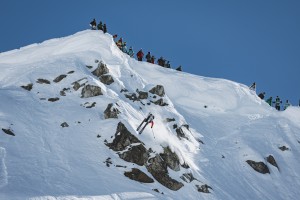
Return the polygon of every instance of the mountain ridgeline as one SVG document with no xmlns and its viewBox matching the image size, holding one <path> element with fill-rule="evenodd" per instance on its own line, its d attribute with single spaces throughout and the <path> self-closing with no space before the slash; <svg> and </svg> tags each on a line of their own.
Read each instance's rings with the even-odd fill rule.
<svg viewBox="0 0 300 200">
<path fill-rule="evenodd" d="M 0 135 L 0 199 L 175 199 L 296 199 L 299 195 L 300 177 L 300 108 L 291 106 L 280 113 L 262 100 L 245 85 L 222 79 L 202 77 L 144 62 L 138 61 L 119 50 L 111 35 L 102 32 L 86 30 L 67 37 L 47 41 L 0 54 L 0 127 L 3 131 Z M 154 116 L 154 127 L 146 126 L 142 134 L 138 134 L 137 128 L 150 111 Z"/>
</svg>

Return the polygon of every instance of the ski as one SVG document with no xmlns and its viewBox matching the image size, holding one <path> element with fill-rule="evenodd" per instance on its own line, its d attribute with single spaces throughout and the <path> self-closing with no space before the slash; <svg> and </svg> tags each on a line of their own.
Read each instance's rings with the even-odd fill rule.
<svg viewBox="0 0 300 200">
<path fill-rule="evenodd" d="M 145 122 L 145 118 L 137 128 L 136 131 L 140 131 L 139 130 L 144 122 Z"/>
</svg>

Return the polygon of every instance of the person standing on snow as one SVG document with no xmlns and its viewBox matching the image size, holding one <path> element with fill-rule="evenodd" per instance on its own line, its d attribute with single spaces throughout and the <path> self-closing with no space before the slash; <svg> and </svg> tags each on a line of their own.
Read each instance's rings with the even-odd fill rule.
<svg viewBox="0 0 300 200">
<path fill-rule="evenodd" d="M 282 102 L 279 97 L 278 95 L 275 100 L 276 101 L 272 103 L 275 103 L 275 106 L 276 110 L 280 111 L 280 105 Z"/>
<path fill-rule="evenodd" d="M 136 55 L 138 59 L 138 61 L 142 61 L 143 59 L 144 54 L 141 48 L 140 50 Z"/>
<path fill-rule="evenodd" d="M 153 114 L 149 113 L 147 117 L 142 121 L 142 123 L 138 126 L 137 130 L 137 132 L 138 130 L 140 135 L 144 130 L 146 126 L 150 123 L 151 125 L 151 127 L 152 129 L 154 125 L 154 121 L 153 121 L 155 117 L 154 116 Z M 141 130 L 139 132 L 139 130 L 143 124 L 144 122 L 145 124 Z"/>
<path fill-rule="evenodd" d="M 100 22 L 97 26 L 98 30 L 102 30 L 103 32 L 103 28 L 102 21 L 100 21 Z"/>
<path fill-rule="evenodd" d="M 288 109 L 286 108 L 289 107 L 291 105 L 289 101 L 287 99 L 286 102 L 284 106 L 284 110 Z"/>
<path fill-rule="evenodd" d="M 255 82 L 248 88 L 251 90 L 256 91 L 256 83 Z"/>
<path fill-rule="evenodd" d="M 106 33 L 107 33 L 107 28 L 105 23 L 103 26 L 103 32 Z"/>
<path fill-rule="evenodd" d="M 149 51 L 146 56 L 145 55 L 146 61 L 150 63 L 151 61 L 151 55 Z"/>
<path fill-rule="evenodd" d="M 155 62 L 155 58 L 152 54 L 151 59 L 151 63 L 154 64 Z"/>
<path fill-rule="evenodd" d="M 258 95 L 261 99 L 264 99 L 265 95 L 265 92 L 263 92 Z"/>
<path fill-rule="evenodd" d="M 266 101 L 271 107 L 272 105 L 272 97 L 269 97 Z"/>
<path fill-rule="evenodd" d="M 92 27 L 92 30 L 96 30 L 97 23 L 96 22 L 95 18 L 90 22 L 90 26 Z"/>
<path fill-rule="evenodd" d="M 129 51 L 128 49 L 127 54 L 131 57 L 135 56 L 134 55 L 134 52 L 131 46 L 130 45 Z"/>
</svg>

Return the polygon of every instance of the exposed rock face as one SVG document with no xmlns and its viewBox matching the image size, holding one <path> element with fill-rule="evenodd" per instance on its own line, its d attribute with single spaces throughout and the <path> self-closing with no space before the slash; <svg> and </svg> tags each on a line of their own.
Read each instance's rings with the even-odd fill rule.
<svg viewBox="0 0 300 200">
<path fill-rule="evenodd" d="M 60 125 L 64 128 L 65 127 L 69 127 L 69 125 L 65 122 L 64 122 Z"/>
<path fill-rule="evenodd" d="M 192 173 L 184 173 L 180 178 L 184 181 L 188 183 L 192 182 L 194 180 L 198 180 L 195 178 L 194 177 Z"/>
<path fill-rule="evenodd" d="M 71 70 L 73 71 L 70 71 L 66 74 L 71 74 L 75 72 L 76 71 Z"/>
<path fill-rule="evenodd" d="M 285 146 L 282 146 L 278 148 L 283 151 L 289 150 L 290 149 Z"/>
<path fill-rule="evenodd" d="M 166 118 L 166 121 L 169 122 L 175 121 L 175 118 Z"/>
<path fill-rule="evenodd" d="M 179 171 L 180 169 L 180 163 L 177 155 L 171 151 L 169 147 L 165 147 L 164 149 L 164 153 L 160 154 L 160 155 L 162 158 L 166 163 L 169 168 L 175 171 Z"/>
<path fill-rule="evenodd" d="M 206 184 L 200 186 L 198 185 L 196 185 L 198 192 L 206 193 L 210 193 L 209 189 L 213 189 L 211 187 Z"/>
<path fill-rule="evenodd" d="M 160 106 L 168 106 L 168 104 L 164 102 L 162 98 L 161 98 L 156 101 L 150 101 L 153 103 Z"/>
<path fill-rule="evenodd" d="M 138 100 L 138 96 L 137 98 L 136 93 L 132 93 L 130 94 L 125 94 L 125 97 L 133 101 L 137 101 Z"/>
<path fill-rule="evenodd" d="M 104 75 L 105 74 L 109 73 L 109 69 L 107 68 L 106 64 L 105 64 L 101 62 L 97 65 L 99 66 L 91 73 L 94 75 L 100 78 L 100 76 Z"/>
<path fill-rule="evenodd" d="M 26 90 L 31 91 L 31 90 L 33 86 L 33 84 L 31 83 L 25 86 L 21 86 L 22 88 Z"/>
<path fill-rule="evenodd" d="M 60 75 L 53 80 L 53 82 L 58 83 L 59 82 L 67 76 L 68 75 L 63 75 L 65 74 L 61 75 Z"/>
<path fill-rule="evenodd" d="M 114 108 L 112 103 L 108 104 L 108 105 L 105 111 L 104 112 L 104 117 L 105 119 L 112 118 L 118 118 L 118 114 L 120 114 L 120 111 L 116 108 Z"/>
<path fill-rule="evenodd" d="M 112 84 L 114 81 L 112 76 L 110 75 L 103 75 L 101 76 L 100 77 L 100 81 L 105 84 L 108 85 Z"/>
<path fill-rule="evenodd" d="M 103 95 L 103 94 L 100 87 L 99 86 L 87 85 L 82 89 L 81 95 L 83 95 L 80 97 L 85 98 L 87 98 L 96 96 Z"/>
<path fill-rule="evenodd" d="M 180 128 L 176 128 L 177 137 L 181 138 L 185 138 L 188 139 L 188 138 L 185 134 L 182 128 L 183 127 L 178 127 Z"/>
<path fill-rule="evenodd" d="M 12 136 L 16 136 L 15 135 L 10 129 L 6 129 L 2 128 L 2 131 L 7 134 Z"/>
<path fill-rule="evenodd" d="M 50 81 L 45 79 L 41 79 L 41 78 L 36 81 L 36 82 L 40 84 L 50 84 Z"/>
<path fill-rule="evenodd" d="M 154 181 L 153 179 L 148 176 L 148 175 L 136 168 L 133 168 L 132 171 L 126 172 L 123 174 L 127 177 L 133 180 L 138 181 L 144 183 L 153 183 Z"/>
<path fill-rule="evenodd" d="M 156 86 L 152 88 L 149 92 L 153 94 L 155 94 L 162 97 L 165 95 L 164 88 L 162 85 L 156 85 Z"/>
<path fill-rule="evenodd" d="M 175 180 L 171 178 L 168 174 L 167 168 L 167 164 L 160 158 L 161 157 L 157 155 L 153 158 L 150 158 L 148 161 L 149 165 L 145 167 L 147 167 L 147 169 L 157 181 L 166 187 L 172 190 L 176 191 L 180 189 L 180 188 L 184 186 L 182 183 Z"/>
<path fill-rule="evenodd" d="M 266 164 L 262 162 L 257 162 L 250 160 L 245 161 L 256 171 L 263 174 L 270 173 L 270 172 Z"/>
<path fill-rule="evenodd" d="M 265 159 L 267 159 L 267 163 L 268 162 L 279 169 L 279 168 L 274 157 L 271 155 L 270 155 Z"/>
<path fill-rule="evenodd" d="M 117 128 L 115 135 L 115 138 L 112 143 L 108 143 L 107 146 L 111 149 L 115 151 L 121 151 L 125 150 L 128 145 L 135 143 L 142 143 L 138 138 L 131 134 L 122 122 L 119 122 Z"/>
<path fill-rule="evenodd" d="M 57 97 L 53 98 L 48 98 L 48 101 L 53 102 L 58 101 L 60 99 Z"/>
<path fill-rule="evenodd" d="M 145 147 L 141 144 L 137 145 L 136 145 L 129 148 L 128 150 L 121 154 L 119 154 L 119 157 L 128 162 L 131 162 L 139 165 L 142 166 L 147 162 L 149 156 Z"/>
<path fill-rule="evenodd" d="M 147 99 L 148 97 L 148 92 L 139 91 L 138 94 L 138 96 L 139 94 L 138 99 Z"/>
</svg>

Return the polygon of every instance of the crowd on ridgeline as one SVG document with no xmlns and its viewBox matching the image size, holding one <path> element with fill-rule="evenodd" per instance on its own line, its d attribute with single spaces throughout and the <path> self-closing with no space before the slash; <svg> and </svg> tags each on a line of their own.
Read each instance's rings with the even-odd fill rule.
<svg viewBox="0 0 300 200">
<path fill-rule="evenodd" d="M 131 57 L 133 58 L 135 54 L 132 47 L 131 45 L 128 50 L 127 47 L 126 41 L 123 41 L 123 38 L 121 37 L 117 40 L 118 36 L 116 33 L 113 37 L 114 41 L 117 46 L 123 53 L 127 54 Z M 155 64 L 156 56 L 152 55 L 150 51 L 145 55 L 144 54 L 143 50 L 141 49 L 136 53 L 136 57 L 138 61 L 143 61 L 144 57 L 145 56 L 146 61 L 146 62 L 150 63 Z M 93 19 L 90 23 L 91 29 L 94 30 L 100 30 L 104 32 L 105 33 L 107 33 L 107 28 L 105 23 L 103 24 L 101 20 L 98 25 L 95 19 Z M 276 97 L 274 102 L 272 96 L 265 101 L 271 106 L 275 105 L 274 106 L 276 110 L 280 111 L 282 102 L 278 95 Z M 167 60 L 161 56 L 156 61 L 158 65 L 167 68 L 171 68 L 170 61 Z M 291 105 L 288 99 L 286 101 L 283 106 L 283 110 L 284 110 Z M 255 91 L 256 93 L 256 83 L 254 82 L 249 88 L 249 89 Z M 263 100 L 265 97 L 266 92 L 262 92 L 257 95 Z M 182 71 L 182 69 L 181 65 L 175 69 L 178 71 Z M 299 108 L 300 106 L 300 99 L 299 101 Z"/>
<path fill-rule="evenodd" d="M 269 97 L 269 98 L 265 100 L 269 105 L 273 107 L 274 104 L 275 109 L 279 111 L 281 110 L 281 106 L 283 102 L 282 101 L 279 96 L 276 96 L 275 100 L 274 102 L 272 96 Z M 288 99 L 287 101 L 286 99 L 286 101 L 283 105 L 283 110 L 286 110 L 291 104 Z M 262 92 L 258 94 L 258 98 L 259 97 L 263 100 L 264 100 L 266 92 Z M 254 82 L 249 88 L 249 89 L 255 91 L 256 93 L 256 83 Z M 299 99 L 299 105 L 298 105 L 300 108 L 300 101 Z"/>
<path fill-rule="evenodd" d="M 132 46 L 129 47 L 129 49 L 127 49 L 127 45 L 125 41 L 124 42 L 122 37 L 121 37 L 118 39 L 117 40 L 118 36 L 116 33 L 113 37 L 114 41 L 119 49 L 124 53 L 128 54 L 129 56 L 133 58 L 134 56 L 134 52 Z M 98 25 L 95 19 L 93 19 L 90 23 L 91 29 L 94 30 L 100 30 L 104 32 L 105 33 L 107 32 L 107 28 L 105 23 L 103 24 L 101 20 Z M 170 61 L 169 61 L 165 59 L 161 56 L 161 57 L 157 59 L 157 64 L 163 67 L 167 68 L 171 68 Z M 146 61 L 146 62 L 154 64 L 156 59 L 154 55 L 153 56 L 149 50 L 145 57 Z M 136 53 L 136 57 L 138 61 L 143 61 L 144 57 L 144 53 L 142 49 L 141 49 Z M 174 68 L 178 71 L 182 71 L 182 69 L 181 65 L 176 68 Z"/>
</svg>

